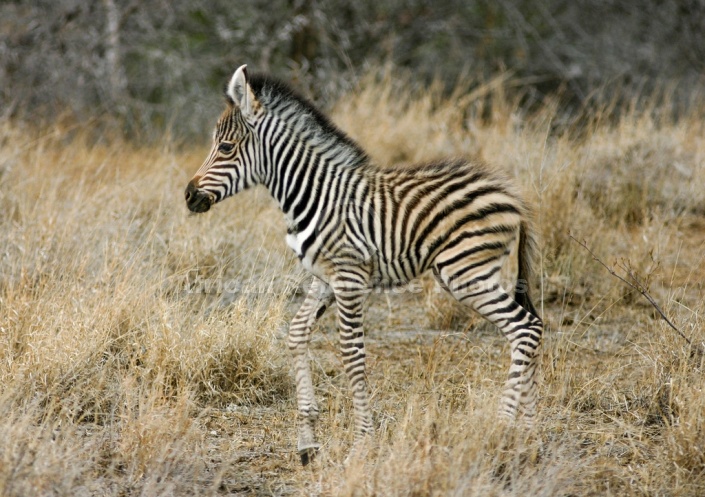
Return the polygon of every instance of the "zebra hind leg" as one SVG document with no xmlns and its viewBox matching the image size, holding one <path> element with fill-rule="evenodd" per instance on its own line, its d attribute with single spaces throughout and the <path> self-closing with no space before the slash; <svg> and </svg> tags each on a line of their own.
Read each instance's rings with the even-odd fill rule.
<svg viewBox="0 0 705 497">
<path fill-rule="evenodd" d="M 311 328 L 317 319 L 322 315 L 333 300 L 333 295 L 329 286 L 319 279 L 314 277 L 308 293 L 302 305 L 290 324 L 287 341 L 289 349 L 292 355 L 295 374 L 298 414 L 298 441 L 297 448 L 303 465 L 307 465 L 313 458 L 320 447 L 315 438 L 315 427 L 319 412 L 317 403 L 315 398 L 308 356 L 308 347 L 310 339 Z"/>
<path fill-rule="evenodd" d="M 531 425 L 536 414 L 537 392 L 536 373 L 538 354 L 543 328 L 542 320 L 523 307 L 507 292 L 499 285 L 499 277 L 495 277 L 496 270 L 485 266 L 477 271 L 464 273 L 462 277 L 455 280 L 452 276 L 444 273 L 443 269 L 433 271 L 444 287 L 458 300 L 470 306 L 478 313 L 497 327 L 510 342 L 511 354 L 511 363 L 500 406 L 500 415 L 513 420 L 521 412 L 526 423 Z M 502 261 L 497 259 L 496 264 L 500 265 Z"/>
</svg>

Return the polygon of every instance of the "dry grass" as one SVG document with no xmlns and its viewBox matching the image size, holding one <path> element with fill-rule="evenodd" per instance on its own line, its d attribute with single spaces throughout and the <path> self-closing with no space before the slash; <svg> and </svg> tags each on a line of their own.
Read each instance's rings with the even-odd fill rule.
<svg viewBox="0 0 705 497">
<path fill-rule="evenodd" d="M 693 341 L 705 341 L 705 133 L 698 109 L 676 121 L 667 117 L 667 105 L 642 101 L 613 120 L 598 112 L 585 128 L 555 132 L 557 103 L 548 103 L 534 114 L 524 115 L 503 92 L 512 82 L 507 77 L 445 98 L 437 87 L 413 92 L 402 78 L 370 79 L 336 106 L 332 117 L 381 162 L 406 162 L 472 153 L 516 173 L 537 208 L 536 219 L 541 236 L 541 276 L 535 295 L 547 323 L 544 351 L 541 414 L 538 426 L 531 431 L 496 424 L 495 409 L 508 362 L 508 346 L 496 332 L 479 324 L 425 280 L 408 293 L 373 296 L 368 315 L 369 373 L 378 428 L 377 445 L 345 464 L 351 441 L 351 407 L 337 353 L 333 314 L 323 317 L 313 348 L 314 368 L 322 410 L 322 453 L 313 467 L 300 468 L 295 452 L 293 384 L 283 340 L 287 322 L 301 299 L 302 273 L 283 243 L 283 221 L 264 190 L 249 191 L 202 216 L 188 216 L 181 191 L 203 158 L 206 148 L 178 146 L 165 139 L 163 147 L 140 147 L 84 129 L 60 124 L 38 131 L 16 123 L 0 123 L 0 385 L 0 495 L 46 495 L 498 495 L 703 495 L 705 491 L 705 422 L 704 367 L 640 297 L 610 278 L 567 234 L 583 237 L 608 264 L 624 256 L 640 273 L 666 311 Z"/>
</svg>

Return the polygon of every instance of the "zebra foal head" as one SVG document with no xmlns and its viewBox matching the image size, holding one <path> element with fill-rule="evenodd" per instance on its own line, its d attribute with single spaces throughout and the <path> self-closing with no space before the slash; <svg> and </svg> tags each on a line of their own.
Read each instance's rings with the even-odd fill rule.
<svg viewBox="0 0 705 497">
<path fill-rule="evenodd" d="M 258 182 L 254 169 L 257 152 L 257 137 L 254 132 L 254 122 L 261 112 L 262 108 L 249 84 L 246 66 L 244 65 L 235 71 L 226 88 L 225 94 L 228 106 L 218 121 L 213 136 L 213 144 L 211 150 L 203 164 L 188 184 L 185 193 L 185 200 L 190 211 L 197 213 L 206 212 L 214 204 Z"/>
</svg>

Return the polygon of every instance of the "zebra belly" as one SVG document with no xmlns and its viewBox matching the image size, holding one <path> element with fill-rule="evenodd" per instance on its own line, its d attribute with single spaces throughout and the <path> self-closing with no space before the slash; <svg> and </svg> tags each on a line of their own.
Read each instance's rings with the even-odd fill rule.
<svg viewBox="0 0 705 497">
<path fill-rule="evenodd" d="M 374 266 L 372 281 L 371 282 L 373 287 L 390 288 L 398 287 L 406 285 L 419 276 L 424 271 L 418 272 L 409 267 L 409 264 L 404 264 L 401 259 L 388 261 L 379 258 Z"/>
<path fill-rule="evenodd" d="M 318 244 L 318 240 L 310 240 L 315 230 L 315 226 L 313 222 L 303 231 L 287 234 L 286 243 L 296 254 L 305 269 L 323 281 L 327 283 L 340 265 L 341 261 L 345 261 L 345 265 L 358 265 L 366 268 L 369 272 L 369 287 L 374 288 L 392 288 L 406 285 L 424 272 L 426 268 L 415 267 L 405 256 L 398 256 L 391 260 L 385 259 L 377 247 L 368 245 L 362 240 L 344 233 L 331 239 L 336 240 L 322 249 Z"/>
</svg>

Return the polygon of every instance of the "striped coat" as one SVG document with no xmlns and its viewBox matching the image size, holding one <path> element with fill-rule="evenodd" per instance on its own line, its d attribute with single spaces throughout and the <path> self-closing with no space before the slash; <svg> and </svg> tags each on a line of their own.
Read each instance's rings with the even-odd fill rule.
<svg viewBox="0 0 705 497">
<path fill-rule="evenodd" d="M 365 372 L 362 305 L 372 288 L 405 284 L 430 269 L 444 289 L 497 326 L 511 343 L 511 362 L 508 380 L 501 399 L 500 414 L 512 418 L 519 412 L 530 422 L 536 411 L 536 363 L 543 325 L 528 295 L 533 245 L 529 209 L 510 179 L 496 170 L 476 161 L 457 159 L 402 168 L 378 167 L 365 152 L 308 102 L 282 83 L 259 74 L 249 77 L 244 65 L 235 72 L 226 89 L 228 104 L 215 129 L 211 152 L 186 189 L 186 203 L 191 212 L 205 212 L 214 204 L 252 185 L 265 185 L 282 210 L 288 225 L 286 241 L 313 277 L 309 293 L 289 328 L 288 345 L 293 357 L 296 376 L 298 412 L 298 449 L 305 464 L 318 447 L 314 426 L 318 413 L 307 355 L 311 326 L 333 301 L 337 306 L 341 353 L 352 391 L 357 442 L 373 431 Z M 500 280 L 500 272 L 516 245 L 519 271 L 509 286 Z"/>
</svg>

